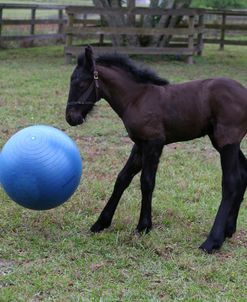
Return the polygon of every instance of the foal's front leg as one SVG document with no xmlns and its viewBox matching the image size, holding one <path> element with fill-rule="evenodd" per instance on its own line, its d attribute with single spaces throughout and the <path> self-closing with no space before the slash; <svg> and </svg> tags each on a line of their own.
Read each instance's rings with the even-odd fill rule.
<svg viewBox="0 0 247 302">
<path fill-rule="evenodd" d="M 91 232 L 99 232 L 106 228 L 110 226 L 114 214 L 120 199 L 124 191 L 129 185 L 136 174 L 141 170 L 142 164 L 141 149 L 136 145 L 134 145 L 129 158 L 126 164 L 119 174 L 116 181 L 113 192 L 108 202 L 104 208 L 98 219 L 95 224 L 91 228 Z"/>
<path fill-rule="evenodd" d="M 164 144 L 163 140 L 153 140 L 151 141 L 143 142 L 142 147 L 142 164 L 141 185 L 142 197 L 141 206 L 141 210 L 139 222 L 137 226 L 137 232 L 143 232 L 143 231 L 147 232 L 151 229 L 152 225 L 151 210 L 152 196 L 155 185 L 155 179 L 160 157 Z"/>
</svg>

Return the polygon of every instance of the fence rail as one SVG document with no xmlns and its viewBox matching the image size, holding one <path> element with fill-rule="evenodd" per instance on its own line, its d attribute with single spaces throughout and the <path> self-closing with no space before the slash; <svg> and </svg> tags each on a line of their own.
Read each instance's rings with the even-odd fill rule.
<svg viewBox="0 0 247 302">
<path fill-rule="evenodd" d="M 225 45 L 238 45 L 247 46 L 247 40 L 237 40 L 229 39 L 227 33 L 232 32 L 238 32 L 247 37 L 247 10 L 205 10 L 204 14 L 207 16 L 220 16 L 221 20 L 215 23 L 205 24 L 206 31 L 204 37 L 204 43 L 215 44 L 219 44 L 221 50 L 223 50 Z M 241 20 L 241 24 L 234 24 L 232 18 L 233 17 L 245 17 Z M 219 31 L 219 37 L 217 38 L 208 37 L 206 36 L 211 35 L 212 31 Z M 232 23 L 228 23 L 229 17 L 231 18 L 230 22 Z"/>
<path fill-rule="evenodd" d="M 170 43 L 166 46 L 159 46 L 147 47 L 135 46 L 111 45 L 111 51 L 124 52 L 131 54 L 169 54 L 186 56 L 188 63 L 192 63 L 192 56 L 197 53 L 200 54 L 202 50 L 202 42 L 203 24 L 202 20 L 203 14 L 201 9 L 186 9 L 174 10 L 172 9 L 166 10 L 158 8 L 140 8 L 136 7 L 131 9 L 127 8 L 106 8 L 69 6 L 65 9 L 68 16 L 68 23 L 65 31 L 66 35 L 66 45 L 65 49 L 66 61 L 70 62 L 72 56 L 78 55 L 81 51 L 81 46 L 74 44 L 75 40 L 77 44 L 79 39 L 81 41 L 86 40 L 90 37 L 95 37 L 100 41 L 96 47 L 94 48 L 96 53 L 104 52 L 108 50 L 109 46 L 106 47 L 103 42 L 105 36 L 114 37 L 114 39 L 121 39 L 121 37 L 125 36 L 170 36 L 174 35 L 179 36 L 185 36 L 186 40 L 184 44 Z M 183 16 L 187 18 L 188 22 L 184 28 L 161 28 L 139 27 L 138 26 L 132 27 L 127 26 L 119 27 L 110 26 L 104 23 L 104 26 L 93 26 L 86 23 L 86 16 L 89 15 L 97 16 L 97 19 L 100 19 L 104 16 L 112 16 L 122 18 L 122 17 L 139 16 L 164 16 L 178 17 Z M 194 42 L 194 38 L 196 38 L 196 42 Z"/>
<path fill-rule="evenodd" d="M 90 37 L 97 37 L 98 45 L 96 52 L 114 50 L 121 52 L 127 52 L 133 54 L 179 54 L 187 56 L 189 62 L 192 62 L 192 56 L 197 53 L 201 53 L 203 47 L 203 43 L 219 44 L 221 50 L 226 45 L 236 45 L 247 46 L 247 39 L 243 38 L 239 39 L 231 36 L 237 34 L 247 37 L 247 10 L 212 10 L 192 9 L 166 10 L 158 8 L 152 8 L 136 7 L 114 8 L 108 9 L 89 6 L 72 6 L 41 4 L 4 4 L 0 3 L 0 47 L 4 42 L 15 41 L 56 40 L 66 40 L 65 52 L 67 61 L 70 61 L 72 55 L 76 55 L 81 51 L 81 47 L 74 45 L 74 41 L 82 41 Z M 134 21 L 136 15 L 140 21 L 141 16 L 183 16 L 187 21 L 180 24 L 174 28 L 151 28 L 141 27 L 136 23 L 136 27 L 111 27 L 102 22 L 103 17 L 112 14 L 119 16 L 126 16 Z M 168 35 L 172 36 L 169 47 L 146 47 L 122 46 L 114 47 L 107 44 L 103 47 L 104 39 L 109 39 L 112 35 L 119 36 L 127 35 L 129 36 L 144 35 L 151 36 Z M 5 17 L 6 10 L 28 10 L 30 15 L 27 19 L 22 17 L 16 18 Z M 5 27 L 9 28 L 20 27 L 23 33 L 21 34 L 15 32 L 6 34 L 4 30 Z M 44 10 L 53 12 L 51 18 L 44 16 L 38 16 L 39 12 Z M 49 25 L 56 26 L 52 33 L 45 30 L 39 31 L 40 25 L 47 29 Z M 240 18 L 240 22 L 234 22 Z M 25 33 L 22 29 L 25 28 Z"/>
<path fill-rule="evenodd" d="M 64 13 L 65 9 L 65 5 L 58 5 L 24 4 L 0 4 L 0 46 L 3 42 L 12 41 L 30 41 L 46 39 L 50 39 L 54 40 L 60 39 L 64 39 L 64 27 L 66 23 L 66 17 Z M 30 10 L 30 19 L 18 19 L 4 18 L 4 10 Z M 3 27 L 8 26 L 20 26 L 22 25 L 29 26 L 29 34 L 25 35 L 24 34 L 10 35 L 3 35 Z M 51 33 L 37 34 L 36 31 L 37 25 L 57 25 L 57 33 Z M 37 18 L 37 12 L 41 10 L 46 10 L 53 11 L 57 13 L 57 18 Z"/>
<path fill-rule="evenodd" d="M 247 46 L 247 14 L 247 10 L 204 10 L 204 21 L 203 44 L 218 44 L 220 49 L 223 50 L 225 45 Z M 175 37 L 172 41 L 181 42 L 185 42 L 184 38 Z M 188 26 L 182 22 L 178 27 L 183 28 Z M 245 39 L 240 39 L 239 36 L 246 37 Z M 237 19 L 241 17 L 240 24 Z M 233 40 L 232 37 L 236 37 Z"/>
<path fill-rule="evenodd" d="M 175 16 L 195 16 L 200 14 L 205 10 L 195 8 L 181 9 L 167 9 L 157 8 L 139 7 L 135 7 L 131 9 L 127 8 L 128 7 L 115 8 L 113 7 L 109 8 L 89 6 L 67 6 L 65 11 L 69 14 L 91 14 L 110 15 L 114 14 L 123 15 L 151 15 L 160 16 L 164 15 Z"/>
</svg>

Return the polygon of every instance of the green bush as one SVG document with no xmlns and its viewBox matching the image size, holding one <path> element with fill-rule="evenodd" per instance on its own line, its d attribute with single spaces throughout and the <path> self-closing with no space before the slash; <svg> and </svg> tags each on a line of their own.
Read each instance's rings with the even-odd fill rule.
<svg viewBox="0 0 247 302">
<path fill-rule="evenodd" d="M 214 8 L 218 9 L 233 8 L 247 8 L 247 4 L 246 0 L 193 0 L 191 6 L 195 7 Z"/>
</svg>

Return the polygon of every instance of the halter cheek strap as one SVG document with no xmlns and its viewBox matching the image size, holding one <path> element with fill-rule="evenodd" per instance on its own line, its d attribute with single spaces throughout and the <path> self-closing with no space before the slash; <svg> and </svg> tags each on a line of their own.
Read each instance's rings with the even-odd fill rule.
<svg viewBox="0 0 247 302">
<path fill-rule="evenodd" d="M 94 66 L 94 74 L 93 72 L 94 76 L 93 74 L 94 81 L 93 81 L 95 85 L 96 101 L 100 100 L 99 99 L 99 81 L 98 72 L 95 68 L 95 63 Z"/>
<path fill-rule="evenodd" d="M 94 71 L 93 72 L 93 80 L 87 89 L 81 96 L 77 101 L 67 103 L 67 106 L 80 105 L 84 105 L 95 104 L 99 99 L 99 81 L 98 72 L 96 69 L 95 62 L 93 62 Z M 87 102 L 87 100 L 90 96 L 95 89 L 96 98 L 95 102 Z"/>
</svg>

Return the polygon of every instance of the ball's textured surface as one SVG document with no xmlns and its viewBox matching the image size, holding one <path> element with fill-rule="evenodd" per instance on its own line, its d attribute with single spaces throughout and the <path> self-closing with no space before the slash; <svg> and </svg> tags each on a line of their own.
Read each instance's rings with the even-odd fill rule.
<svg viewBox="0 0 247 302">
<path fill-rule="evenodd" d="M 82 162 L 79 150 L 74 142 L 63 132 L 51 126 L 38 125 L 28 127 L 21 130 L 12 136 L 3 147 L 0 156 L 0 181 L 7 194 L 17 203 L 27 208 L 37 210 L 45 210 L 53 208 L 65 202 L 74 192 L 79 184 L 82 172 Z"/>
</svg>

